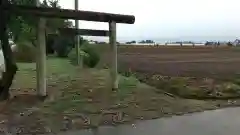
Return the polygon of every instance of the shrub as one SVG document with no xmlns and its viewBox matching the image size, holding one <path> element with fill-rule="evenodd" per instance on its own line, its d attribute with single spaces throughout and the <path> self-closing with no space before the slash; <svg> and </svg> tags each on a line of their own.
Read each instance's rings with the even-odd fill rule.
<svg viewBox="0 0 240 135">
<path fill-rule="evenodd" d="M 16 62 L 24 62 L 29 63 L 36 62 L 36 48 L 30 43 L 24 42 L 22 43 L 18 43 L 17 46 L 17 51 L 13 53 L 14 56 L 16 60 Z"/>
<path fill-rule="evenodd" d="M 53 48 L 56 52 L 58 57 L 68 57 L 68 56 L 72 49 L 74 45 L 74 40 L 67 37 L 63 37 L 61 36 L 57 38 L 56 39 L 54 42 Z"/>
<path fill-rule="evenodd" d="M 100 56 L 99 54 L 94 48 L 87 45 L 86 45 L 82 47 L 82 51 L 83 51 L 89 55 L 87 56 L 85 55 L 83 60 L 84 64 L 85 65 L 91 68 L 95 67 L 97 65 L 100 60 Z"/>
<path fill-rule="evenodd" d="M 100 60 L 100 56 L 98 52 L 92 47 L 91 47 L 88 45 L 83 45 L 80 50 L 81 50 L 81 51 L 80 55 L 83 56 L 83 62 L 84 66 L 91 67 L 89 68 L 94 68 L 98 63 Z M 74 64 L 76 61 L 76 52 L 74 48 L 69 55 L 69 57 Z"/>
<path fill-rule="evenodd" d="M 46 37 L 46 52 L 47 56 L 49 54 L 54 54 L 54 46 L 53 48 L 54 44 L 54 43 L 56 39 L 58 36 L 57 34 L 48 34 Z"/>
</svg>

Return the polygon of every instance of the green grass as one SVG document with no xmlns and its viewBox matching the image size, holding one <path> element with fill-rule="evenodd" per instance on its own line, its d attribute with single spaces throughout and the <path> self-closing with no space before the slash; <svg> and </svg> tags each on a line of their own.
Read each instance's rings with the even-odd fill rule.
<svg viewBox="0 0 240 135">
<path fill-rule="evenodd" d="M 63 112 L 69 113 L 74 111 L 77 112 L 94 112 L 99 109 L 93 102 L 88 100 L 100 100 L 100 103 L 96 103 L 99 107 L 103 107 L 105 100 L 112 100 L 111 95 L 116 98 L 114 102 L 118 102 L 122 100 L 131 94 L 142 86 L 141 84 L 134 76 L 126 77 L 120 75 L 118 76 L 119 82 L 119 88 L 116 92 L 112 93 L 110 86 L 110 73 L 108 69 L 101 69 L 103 70 L 95 69 L 85 69 L 81 70 L 75 66 L 70 63 L 68 59 L 61 59 L 51 57 L 47 59 L 47 86 L 48 91 L 56 91 L 53 93 L 60 93 L 59 95 L 54 97 L 54 101 L 50 101 L 43 104 L 41 106 L 42 109 L 50 114 L 55 114 Z M 32 89 L 32 91 L 35 91 L 36 85 L 36 63 L 18 63 L 19 70 L 16 75 L 12 88 L 19 89 L 20 91 L 26 89 Z M 108 99 L 104 97 L 111 97 Z"/>
<path fill-rule="evenodd" d="M 75 67 L 69 63 L 70 62 L 66 59 L 52 58 L 48 58 L 47 62 L 46 60 L 47 77 L 47 81 L 50 83 L 54 83 L 62 78 L 70 77 L 71 78 L 75 77 L 77 74 L 76 67 Z M 15 78 L 16 78 L 14 82 L 12 87 L 15 88 L 35 88 L 36 86 L 36 63 L 17 63 L 19 70 L 18 70 Z M 27 86 L 26 84 L 27 81 Z"/>
</svg>

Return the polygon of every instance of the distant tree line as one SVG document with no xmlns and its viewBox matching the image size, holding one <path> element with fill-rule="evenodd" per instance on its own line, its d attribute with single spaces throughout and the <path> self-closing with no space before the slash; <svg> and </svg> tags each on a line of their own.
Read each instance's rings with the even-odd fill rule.
<svg viewBox="0 0 240 135">
<path fill-rule="evenodd" d="M 142 40 L 138 43 L 153 43 L 155 42 L 152 40 Z M 134 40 L 132 41 L 125 42 L 125 44 L 136 44 L 137 42 Z"/>
<path fill-rule="evenodd" d="M 135 44 L 137 42 L 135 41 L 129 41 L 131 42 L 126 42 L 126 44 Z"/>
<path fill-rule="evenodd" d="M 95 44 L 109 44 L 107 42 L 103 41 L 95 41 L 91 40 L 90 42 L 94 43 Z M 115 43 L 118 45 L 121 43 L 117 42 Z M 88 42 L 89 42 L 89 41 L 88 40 Z"/>
<path fill-rule="evenodd" d="M 138 43 L 154 43 L 154 41 L 152 40 L 143 40 Z"/>
<path fill-rule="evenodd" d="M 218 46 L 222 45 L 233 46 L 233 43 L 229 41 L 227 42 L 218 42 L 220 41 L 216 42 L 214 42 L 210 41 L 212 42 L 208 41 L 205 43 L 205 46 Z"/>
</svg>

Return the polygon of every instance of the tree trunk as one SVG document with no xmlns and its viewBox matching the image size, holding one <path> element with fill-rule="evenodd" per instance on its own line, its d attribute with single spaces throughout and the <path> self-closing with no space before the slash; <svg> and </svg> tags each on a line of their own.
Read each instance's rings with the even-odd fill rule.
<svg viewBox="0 0 240 135">
<path fill-rule="evenodd" d="M 9 90 L 12 84 L 12 82 L 16 73 L 17 69 L 16 62 L 14 61 L 13 54 L 11 48 L 9 44 L 9 38 L 7 28 L 7 20 L 9 19 L 7 15 L 9 15 L 9 13 L 8 13 L 2 9 L 0 9 L 0 33 L 1 45 L 3 53 L 5 65 L 6 72 L 5 70 L 0 81 L 0 100 L 5 100 L 9 98 L 10 94 L 9 95 Z M 6 2 L 8 2 L 5 0 L 0 0 L 0 6 Z"/>
</svg>

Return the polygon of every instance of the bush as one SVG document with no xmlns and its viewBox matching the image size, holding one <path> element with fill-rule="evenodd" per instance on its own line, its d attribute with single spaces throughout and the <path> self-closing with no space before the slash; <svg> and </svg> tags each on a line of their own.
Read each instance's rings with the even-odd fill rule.
<svg viewBox="0 0 240 135">
<path fill-rule="evenodd" d="M 56 39 L 58 36 L 57 34 L 48 34 L 46 37 L 46 52 L 47 56 L 49 54 L 54 54 L 55 50 L 54 52 L 54 46 L 53 48 L 54 44 L 54 43 Z"/>
<path fill-rule="evenodd" d="M 98 63 L 100 60 L 100 56 L 98 52 L 93 48 L 87 45 L 86 45 L 82 47 L 82 51 L 88 54 L 86 55 L 85 55 L 83 60 L 84 64 L 85 65 L 91 68 L 95 67 Z"/>
<path fill-rule="evenodd" d="M 100 60 L 100 56 L 98 52 L 92 47 L 89 46 L 89 45 L 85 45 L 81 47 L 81 51 L 80 55 L 83 56 L 83 62 L 84 66 L 91 67 L 89 68 L 94 68 L 98 63 Z M 69 57 L 74 64 L 76 61 L 76 52 L 74 48 L 69 55 Z"/>
<path fill-rule="evenodd" d="M 17 52 L 14 52 L 13 54 L 16 60 L 16 62 L 24 62 L 29 63 L 36 62 L 36 48 L 30 43 L 24 42 L 26 43 L 18 43 L 17 46 Z"/>
<path fill-rule="evenodd" d="M 56 40 L 54 42 L 53 48 L 56 52 L 59 58 L 60 57 L 68 57 L 68 56 L 72 49 L 74 45 L 74 40 L 69 39 L 71 38 L 65 37 L 59 36 L 61 37 L 56 38 Z"/>
</svg>

